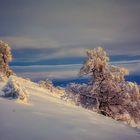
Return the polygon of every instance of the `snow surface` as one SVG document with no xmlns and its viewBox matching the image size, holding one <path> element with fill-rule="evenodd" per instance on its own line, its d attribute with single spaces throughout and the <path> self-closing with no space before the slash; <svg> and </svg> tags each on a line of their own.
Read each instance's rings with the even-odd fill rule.
<svg viewBox="0 0 140 140">
<path fill-rule="evenodd" d="M 135 129 L 129 126 L 111 119 L 79 107 L 77 107 L 69 103 L 67 103 L 59 99 L 60 96 L 55 94 L 51 94 L 48 90 L 41 88 L 36 84 L 18 77 L 17 80 L 29 93 L 29 104 L 25 104 L 4 98 L 0 98 L 0 140 L 140 140 L 140 129 Z M 4 87 L 4 83 L 0 83 L 0 88 Z"/>
</svg>

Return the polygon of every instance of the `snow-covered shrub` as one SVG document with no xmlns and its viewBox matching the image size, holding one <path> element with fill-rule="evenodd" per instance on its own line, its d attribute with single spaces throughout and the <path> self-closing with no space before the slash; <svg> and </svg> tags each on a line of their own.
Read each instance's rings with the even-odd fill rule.
<svg viewBox="0 0 140 140">
<path fill-rule="evenodd" d="M 54 87 L 52 81 L 51 81 L 47 79 L 44 81 L 39 81 L 39 86 L 47 89 L 51 91 L 52 92 Z"/>
<path fill-rule="evenodd" d="M 47 79 L 44 81 L 39 81 L 39 86 L 44 88 L 48 90 L 52 93 L 59 94 L 64 94 L 65 90 L 61 87 L 55 87 L 52 82 L 53 81 L 51 81 Z"/>
<path fill-rule="evenodd" d="M 10 77 L 7 82 L 5 86 L 4 86 L 2 90 L 3 92 L 3 97 L 14 99 L 18 99 L 24 102 L 28 102 L 28 94 L 26 90 L 22 87 L 21 86 L 17 80 L 16 81 L 15 77 L 11 76 Z"/>
<path fill-rule="evenodd" d="M 88 109 L 95 110 L 96 108 L 97 102 L 96 97 L 91 96 L 90 92 L 92 87 L 90 85 L 84 84 L 80 84 L 82 85 L 78 84 L 72 83 L 66 87 L 66 95 L 63 96 L 63 99 L 68 100 L 70 100 L 76 104 L 76 105 L 81 106 Z"/>
<path fill-rule="evenodd" d="M 91 82 L 86 85 L 70 85 L 68 88 L 67 92 L 66 92 L 70 98 L 71 98 L 76 95 L 76 101 L 84 107 L 96 110 L 98 112 L 101 114 L 114 118 L 114 119 L 124 121 L 132 125 L 139 126 L 140 128 L 140 97 L 139 88 L 137 84 L 135 83 L 125 81 L 124 75 L 128 74 L 128 70 L 124 68 L 117 67 L 109 64 L 109 58 L 104 50 L 100 47 L 92 50 L 87 50 L 87 58 L 80 71 L 80 76 L 86 75 L 90 75 L 91 77 Z"/>
<path fill-rule="evenodd" d="M 10 69 L 8 63 L 9 65 L 9 63 L 12 59 L 11 49 L 9 45 L 3 41 L 1 39 L 0 41 L 0 73 L 2 73 L 6 75 L 8 77 L 13 74 L 13 71 Z"/>
</svg>

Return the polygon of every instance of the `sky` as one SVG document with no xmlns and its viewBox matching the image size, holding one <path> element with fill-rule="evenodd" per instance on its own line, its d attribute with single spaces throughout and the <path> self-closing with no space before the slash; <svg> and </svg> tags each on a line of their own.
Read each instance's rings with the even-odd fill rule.
<svg viewBox="0 0 140 140">
<path fill-rule="evenodd" d="M 10 67 L 19 75 L 24 77 L 28 77 L 34 80 L 40 78 L 48 78 L 52 79 L 59 78 L 65 78 L 76 77 L 79 70 L 86 56 L 85 53 L 85 49 L 101 46 L 106 50 L 110 57 L 111 63 L 128 68 L 131 74 L 136 75 L 140 75 L 139 71 L 140 67 L 140 0 L 0 0 L 0 39 L 1 39 L 9 43 L 12 49 L 13 56 L 13 60 Z"/>
</svg>

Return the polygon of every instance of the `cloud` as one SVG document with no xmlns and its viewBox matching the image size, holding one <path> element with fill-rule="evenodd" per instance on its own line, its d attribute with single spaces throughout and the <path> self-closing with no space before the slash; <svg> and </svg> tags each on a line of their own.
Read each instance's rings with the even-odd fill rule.
<svg viewBox="0 0 140 140">
<path fill-rule="evenodd" d="M 31 37 L 27 37 L 21 36 L 23 37 L 16 37 L 18 36 L 14 37 L 10 36 L 8 38 L 8 36 L 6 37 L 1 37 L 4 41 L 8 42 L 13 49 L 28 48 L 55 48 L 59 47 L 59 45 L 56 41 L 46 38 L 40 38 L 36 37 L 36 38 Z"/>
<path fill-rule="evenodd" d="M 94 48 L 98 46 L 104 47 L 107 52 L 110 56 L 115 56 L 116 61 L 139 60 L 140 48 L 140 15 L 139 17 L 140 9 L 140 1 L 136 0 L 105 0 L 107 1 L 99 0 L 39 0 L 11 0 L 13 1 L 5 0 L 1 0 L 0 9 L 0 16 L 1 20 L 0 27 L 0 38 L 8 42 L 12 46 L 13 54 L 13 65 L 23 65 L 56 64 L 64 64 L 81 63 L 81 60 L 85 58 L 86 56 L 84 49 L 89 48 Z M 48 72 L 47 70 L 42 71 L 42 75 L 49 75 L 48 73 L 50 72 L 52 76 L 58 76 L 62 77 L 67 75 L 75 76 L 76 71 L 78 71 L 78 68 L 69 69 L 65 68 L 61 69 L 61 70 L 56 67 L 56 70 L 60 70 L 60 72 L 55 71 L 53 75 L 52 69 Z M 16 66 L 15 70 L 22 71 L 22 75 L 28 75 L 32 74 L 33 76 L 38 75 L 39 77 L 39 71 L 43 68 L 38 65 L 38 69 L 36 68 L 30 68 L 30 71 L 25 71 L 21 69 L 25 68 L 23 67 L 19 70 Z M 140 65 L 130 64 L 124 64 L 129 68 L 132 73 L 138 71 Z M 38 72 L 34 72 L 34 69 L 37 69 Z"/>
<path fill-rule="evenodd" d="M 32 80 L 43 79 L 49 78 L 50 79 L 72 78 L 77 77 L 78 73 L 79 68 L 80 70 L 81 65 L 77 65 L 78 64 L 74 65 L 63 65 L 47 66 L 21 66 L 23 67 L 19 66 L 13 66 L 12 69 L 20 76 L 28 78 L 31 78 Z"/>
<path fill-rule="evenodd" d="M 137 53 L 132 51 L 136 50 L 139 54 L 138 48 L 140 44 L 139 40 L 140 32 L 140 27 L 139 29 L 140 21 L 139 15 L 140 9 L 140 2 L 136 0 L 132 1 L 110 0 L 103 1 L 99 0 L 94 1 L 90 0 L 85 1 L 83 0 L 47 0 L 35 1 L 29 0 L 20 1 L 14 0 L 10 3 L 6 0 L 2 2 L 0 9 L 1 23 L 0 29 L 5 32 L 4 34 L 0 33 L 2 37 L 9 41 L 13 47 L 32 47 L 36 48 L 51 47 L 68 48 L 71 46 L 77 48 L 86 48 L 87 46 L 92 47 L 96 47 L 101 44 L 102 46 L 112 50 L 112 53 L 121 53 L 123 49 L 128 51 L 125 53 Z M 133 50 L 130 48 L 134 48 Z"/>
<path fill-rule="evenodd" d="M 118 66 L 127 68 L 129 70 L 129 74 L 132 75 L 136 75 L 140 76 L 140 61 L 135 62 L 137 61 L 133 62 L 135 61 L 131 61 L 126 63 L 122 62 L 122 65 L 121 63 L 115 64 Z"/>
<path fill-rule="evenodd" d="M 49 65 L 43 66 L 39 65 L 31 66 L 12 66 L 12 68 L 18 75 L 23 77 L 30 78 L 33 80 L 44 79 L 48 78 L 51 79 L 59 79 L 74 78 L 78 77 L 78 73 L 82 65 L 83 64 L 71 64 L 67 65 Z M 140 75 L 139 71 L 140 69 L 140 60 L 138 61 L 122 61 L 110 63 L 112 64 L 120 67 L 124 67 L 128 69 L 130 73 L 130 75 Z"/>
<path fill-rule="evenodd" d="M 71 57 L 82 57 L 84 58 L 86 56 L 85 51 L 86 48 L 93 48 L 98 47 L 98 43 L 95 42 L 94 45 L 92 43 L 88 42 L 84 42 L 80 44 L 74 42 L 61 44 L 55 41 L 51 40 L 37 38 L 15 37 L 5 37 L 1 38 L 8 42 L 12 46 L 14 61 L 36 61 L 53 59 Z M 122 41 L 122 42 L 118 40 L 118 42 L 111 42 L 99 43 L 107 52 L 110 55 L 122 55 L 130 57 L 131 56 L 135 56 L 139 55 L 140 51 L 139 47 L 140 42 L 138 41 L 130 41 L 126 42 Z"/>
<path fill-rule="evenodd" d="M 71 71 L 76 69 L 80 69 L 81 65 L 82 64 L 71 64 L 67 65 L 41 65 L 27 66 L 12 66 L 12 69 L 14 69 L 18 72 L 41 72 L 52 71 L 50 72 L 55 71 L 59 71 L 63 70 L 67 71 L 67 70 Z"/>
</svg>

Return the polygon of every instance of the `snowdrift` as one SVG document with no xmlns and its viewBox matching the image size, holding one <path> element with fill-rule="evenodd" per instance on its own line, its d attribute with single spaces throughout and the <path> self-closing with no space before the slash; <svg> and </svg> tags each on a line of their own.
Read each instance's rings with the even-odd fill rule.
<svg viewBox="0 0 140 140">
<path fill-rule="evenodd" d="M 131 140 L 140 140 L 140 130 L 136 129 L 124 124 L 109 118 L 87 110 L 73 105 L 69 102 L 67 102 L 60 100 L 61 96 L 50 92 L 50 90 L 40 87 L 39 85 L 28 80 L 17 77 L 11 77 L 8 81 L 3 88 L 0 83 L 0 88 L 5 89 L 4 87 L 14 87 L 10 85 L 15 83 L 14 88 L 16 87 L 19 82 L 21 91 L 25 91 L 22 89 L 26 89 L 26 91 L 29 95 L 28 99 L 29 99 L 31 105 L 19 104 L 12 100 L 8 100 L 5 98 L 0 98 L 0 126 L 1 124 L 0 131 L 0 140 L 39 140 L 37 139 L 44 140 L 94 140 L 92 139 L 99 140 L 126 140 L 124 139 Z M 25 92 L 19 92 L 23 94 Z M 16 90 L 11 90 L 14 91 Z"/>
<path fill-rule="evenodd" d="M 93 87 L 85 84 L 81 85 L 77 84 L 72 84 L 67 87 L 66 90 L 59 88 L 55 87 L 51 84 L 45 83 L 47 82 L 42 82 L 38 84 L 30 81 L 31 80 L 21 78 L 16 76 L 10 76 L 10 77 L 3 85 L 2 83 L 0 84 L 5 86 L 1 87 L 1 92 L 2 96 L 9 99 L 13 99 L 17 101 L 19 101 L 23 103 L 33 104 L 35 104 L 31 102 L 32 98 L 32 97 L 29 96 L 31 95 L 35 92 L 37 95 L 42 96 L 42 92 L 44 97 L 45 95 L 46 97 L 51 96 L 55 98 L 60 99 L 66 102 L 67 103 L 82 107 L 92 111 L 95 112 L 99 113 L 97 109 L 97 103 L 96 96 L 91 95 L 90 92 L 92 88 Z M 120 98 L 121 97 L 128 105 L 129 101 L 131 106 L 126 106 L 126 108 L 121 102 L 121 105 L 113 106 L 115 105 L 110 105 L 110 108 L 113 113 L 114 111 L 114 115 L 112 118 L 116 120 L 122 121 L 134 127 L 140 128 L 140 120 L 139 122 L 140 117 L 138 115 L 139 112 L 137 110 L 137 112 L 132 108 L 130 107 L 133 106 L 138 106 L 135 98 L 134 97 L 135 93 L 132 92 L 131 95 L 133 95 L 132 97 L 128 94 L 123 94 L 130 97 L 126 99 L 125 101 L 126 97 L 124 99 L 121 94 Z M 132 83 L 129 83 L 130 87 L 128 88 L 133 88 Z M 130 102 L 130 100 L 130 99 L 134 101 L 133 102 Z M 115 103 L 115 101 L 112 102 Z M 114 95 L 113 93 L 112 96 Z M 122 113 L 119 112 L 121 111 Z"/>
</svg>

